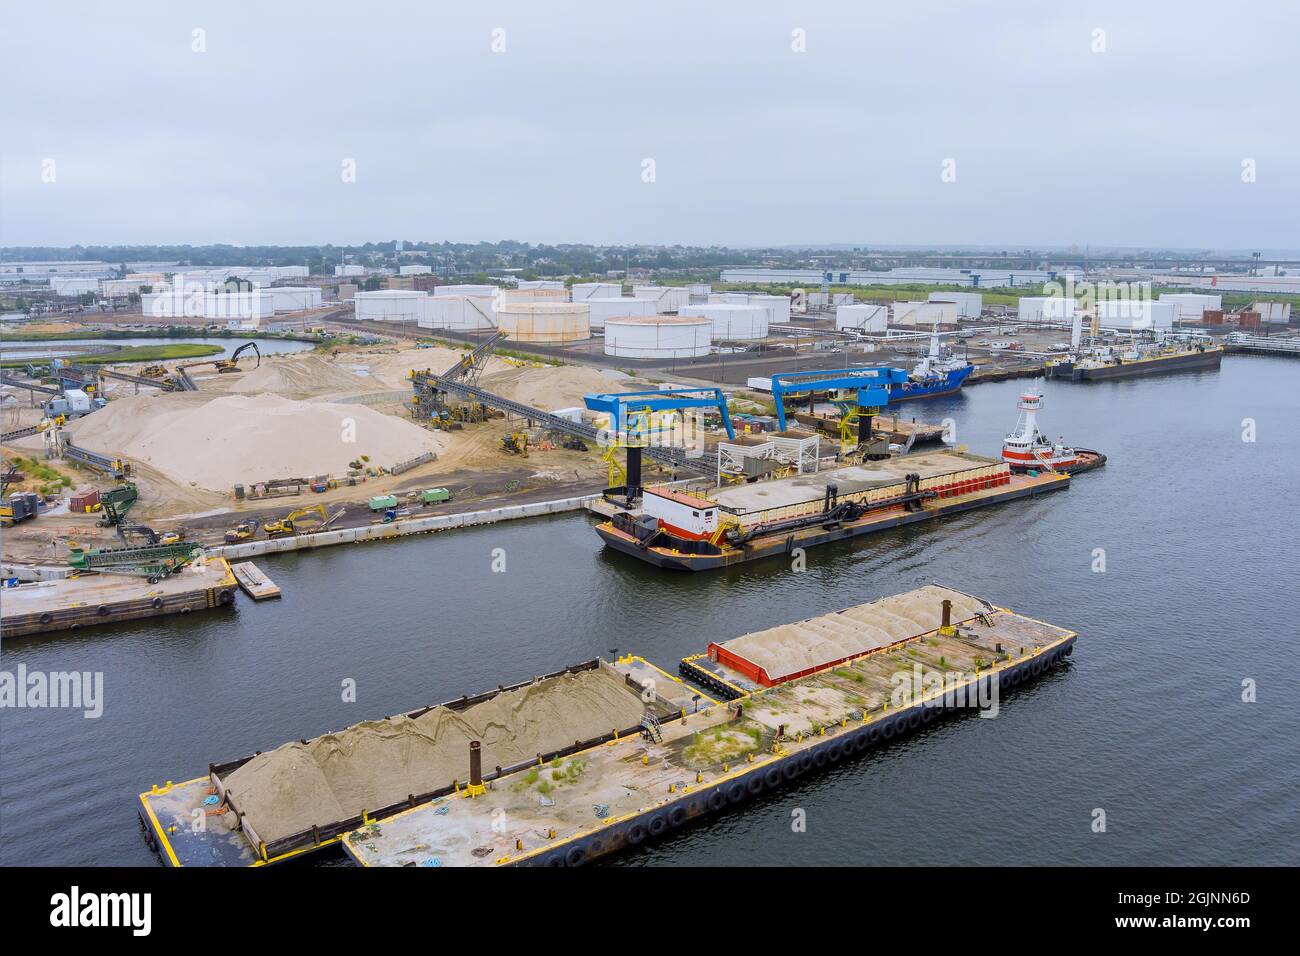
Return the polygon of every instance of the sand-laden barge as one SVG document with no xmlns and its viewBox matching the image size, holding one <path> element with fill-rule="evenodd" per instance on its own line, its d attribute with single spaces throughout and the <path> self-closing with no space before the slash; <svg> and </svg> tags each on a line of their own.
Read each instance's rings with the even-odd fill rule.
<svg viewBox="0 0 1300 956">
<path fill-rule="evenodd" d="M 703 494 L 687 495 L 660 487 L 646 487 L 640 515 L 622 511 L 595 528 L 605 545 L 662 568 L 677 570 L 707 570 L 772 556 L 1017 499 L 1068 487 L 1069 475 L 1056 473 L 1014 474 L 1004 461 L 948 450 L 902 456 L 774 480 L 728 486 Z"/>
<path fill-rule="evenodd" d="M 342 837 L 345 852 L 365 866 L 429 866 L 578 865 L 637 845 L 699 819 L 739 808 L 746 801 L 974 706 L 995 714 L 1003 693 L 1061 663 L 1072 652 L 1076 634 L 945 588 L 928 587 L 871 604 L 777 629 L 736 645 L 752 657 L 768 654 L 789 663 L 826 662 L 811 670 L 782 671 L 772 686 L 760 686 L 739 671 L 702 672 L 734 702 L 705 705 L 642 736 L 624 737 L 574 752 L 565 759 L 498 776 L 466 791 L 434 798 L 384 820 L 364 824 Z M 859 653 L 837 661 L 828 658 L 852 647 L 857 629 Z M 828 629 L 838 631 L 830 646 L 824 646 Z"/>
<path fill-rule="evenodd" d="M 682 686 L 660 671 L 634 659 L 618 669 L 594 659 L 560 671 L 483 693 L 360 724 L 309 740 L 296 741 L 237 760 L 211 764 L 206 775 L 174 784 L 170 780 L 139 795 L 138 809 L 147 842 L 172 866 L 258 866 L 294 858 L 337 844 L 342 833 L 464 789 L 469 776 L 463 760 L 468 741 L 479 742 L 487 780 L 532 768 L 540 761 L 561 760 L 573 752 L 639 732 L 643 720 L 669 720 L 691 701 L 673 690 Z M 664 687 L 663 694 L 645 690 L 646 674 Z"/>
</svg>

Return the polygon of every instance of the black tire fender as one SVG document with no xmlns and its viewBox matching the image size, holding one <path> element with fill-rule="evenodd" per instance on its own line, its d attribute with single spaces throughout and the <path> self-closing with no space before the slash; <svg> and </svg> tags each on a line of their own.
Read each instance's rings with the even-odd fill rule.
<svg viewBox="0 0 1300 956">
<path fill-rule="evenodd" d="M 864 752 L 871 746 L 870 731 L 864 730 L 856 734 L 852 739 L 852 746 L 854 751 L 858 753 Z"/>
<path fill-rule="evenodd" d="M 688 812 L 684 806 L 677 806 L 668 812 L 667 823 L 674 828 L 679 827 L 685 823 L 689 817 Z"/>
<path fill-rule="evenodd" d="M 814 758 L 810 753 L 805 752 L 799 756 L 799 769 L 801 773 L 805 773 L 812 769 L 814 765 Z"/>
<path fill-rule="evenodd" d="M 150 607 L 156 610 L 161 608 L 163 604 L 161 597 L 154 597 L 150 603 Z"/>
<path fill-rule="evenodd" d="M 892 719 L 886 719 L 879 729 L 881 738 L 885 740 L 889 740 L 896 736 L 898 729 L 896 720 Z"/>
<path fill-rule="evenodd" d="M 924 707 L 921 712 L 921 718 L 923 723 L 928 725 L 934 721 L 937 717 L 939 712 L 935 707 Z"/>
<path fill-rule="evenodd" d="M 709 810 L 715 812 L 721 809 L 726 803 L 726 795 L 720 790 L 714 790 L 709 795 L 707 801 L 707 806 Z"/>
<path fill-rule="evenodd" d="M 109 606 L 100 604 L 98 607 L 96 612 L 100 617 L 107 616 L 110 612 Z"/>
<path fill-rule="evenodd" d="M 919 714 L 914 711 L 907 715 L 907 728 L 910 732 L 915 730 L 921 725 L 921 718 Z"/>
<path fill-rule="evenodd" d="M 53 615 L 49 612 L 45 612 L 40 615 L 39 620 L 41 624 L 48 624 L 52 623 Z"/>
<path fill-rule="evenodd" d="M 746 792 L 745 786 L 741 782 L 736 782 L 731 785 L 728 790 L 727 797 L 731 803 L 736 804 L 740 802 L 744 799 Z"/>
<path fill-rule="evenodd" d="M 826 747 L 820 747 L 813 752 L 813 761 L 815 766 L 819 768 L 825 767 L 829 761 Z"/>
<path fill-rule="evenodd" d="M 763 780 L 758 775 L 754 775 L 748 779 L 745 785 L 746 793 L 750 796 L 756 796 L 761 793 L 764 788 Z"/>
<path fill-rule="evenodd" d="M 868 746 L 873 745 L 879 741 L 881 736 L 881 727 L 877 725 L 872 725 L 864 735 L 867 742 Z"/>
<path fill-rule="evenodd" d="M 634 823 L 628 829 L 626 834 L 627 842 L 632 845 L 637 845 L 643 842 L 647 835 L 647 831 L 646 826 L 640 823 Z"/>
<path fill-rule="evenodd" d="M 574 846 L 569 849 L 564 857 L 564 862 L 567 867 L 576 867 L 585 862 L 586 856 L 585 850 L 579 846 Z"/>
<path fill-rule="evenodd" d="M 652 816 L 647 825 L 648 832 L 653 837 L 657 837 L 667 830 L 669 826 L 668 817 L 664 814 L 660 813 Z"/>
<path fill-rule="evenodd" d="M 792 781 L 799 776 L 800 772 L 799 767 L 794 758 L 789 758 L 782 767 L 782 775 L 785 781 Z"/>
<path fill-rule="evenodd" d="M 778 767 L 773 767 L 768 769 L 764 775 L 763 780 L 766 787 L 774 789 L 780 786 L 784 778 L 782 769 Z"/>
<path fill-rule="evenodd" d="M 835 763 L 841 760 L 844 755 L 844 748 L 841 743 L 836 742 L 829 745 L 827 749 L 827 757 L 830 762 Z"/>
</svg>

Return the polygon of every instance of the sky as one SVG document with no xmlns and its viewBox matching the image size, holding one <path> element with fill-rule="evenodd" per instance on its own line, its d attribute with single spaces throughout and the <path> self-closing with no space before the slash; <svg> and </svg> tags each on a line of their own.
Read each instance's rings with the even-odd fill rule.
<svg viewBox="0 0 1300 956">
<path fill-rule="evenodd" d="M 358 243 L 389 240 L 762 245 L 861 244 L 1136 247 L 1231 250 L 1300 250 L 1300 80 L 1295 68 L 1300 8 L 1294 0 L 1070 2 L 675 2 L 283 2 L 5 2 L 0 139 L 0 245 Z"/>
</svg>

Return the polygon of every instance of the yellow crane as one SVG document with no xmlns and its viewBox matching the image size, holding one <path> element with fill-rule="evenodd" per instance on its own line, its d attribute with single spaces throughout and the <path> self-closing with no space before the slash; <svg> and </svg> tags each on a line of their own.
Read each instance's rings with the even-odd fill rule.
<svg viewBox="0 0 1300 956">
<path fill-rule="evenodd" d="M 279 537 L 295 534 L 299 532 L 297 524 L 307 517 L 316 515 L 316 523 L 323 523 L 328 519 L 323 505 L 318 504 L 313 506 L 297 509 L 278 520 L 263 523 L 263 529 L 269 537 Z"/>
</svg>

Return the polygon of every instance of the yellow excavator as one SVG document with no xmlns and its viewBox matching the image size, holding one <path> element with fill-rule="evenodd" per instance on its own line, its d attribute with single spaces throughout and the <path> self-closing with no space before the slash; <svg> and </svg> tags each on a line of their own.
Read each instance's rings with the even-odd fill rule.
<svg viewBox="0 0 1300 956">
<path fill-rule="evenodd" d="M 280 537 L 298 533 L 303 529 L 299 527 L 299 523 L 310 516 L 315 516 L 315 523 L 323 523 L 328 519 L 323 505 L 318 504 L 313 506 L 301 508 L 291 512 L 281 519 L 263 523 L 263 529 L 269 537 Z"/>
</svg>

